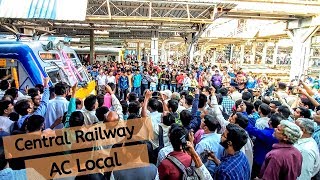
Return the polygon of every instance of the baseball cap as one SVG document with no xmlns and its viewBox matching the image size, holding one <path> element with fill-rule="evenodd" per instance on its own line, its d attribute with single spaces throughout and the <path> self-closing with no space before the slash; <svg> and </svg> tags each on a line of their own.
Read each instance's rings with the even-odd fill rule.
<svg viewBox="0 0 320 180">
<path fill-rule="evenodd" d="M 165 91 L 160 91 L 160 94 L 164 94 L 165 95 L 170 99 L 171 99 L 172 93 L 170 90 L 163 90 Z"/>
</svg>

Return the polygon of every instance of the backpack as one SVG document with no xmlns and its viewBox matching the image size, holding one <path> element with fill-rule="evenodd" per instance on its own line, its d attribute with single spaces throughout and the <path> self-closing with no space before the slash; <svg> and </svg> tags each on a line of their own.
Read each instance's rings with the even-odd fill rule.
<svg viewBox="0 0 320 180">
<path fill-rule="evenodd" d="M 169 160 L 183 173 L 182 178 L 181 180 L 200 180 L 200 178 L 197 173 L 196 174 L 195 167 L 193 166 L 187 167 L 182 164 L 176 157 L 172 156 L 167 156 L 168 161 Z"/>
<path fill-rule="evenodd" d="M 153 149 L 153 147 L 150 141 L 149 144 L 147 144 L 149 156 L 149 162 L 153 164 L 156 164 L 157 162 L 158 154 L 160 150 L 164 147 L 163 134 L 163 129 L 161 125 L 159 123 L 159 136 L 158 134 L 159 146 L 155 149 Z"/>
</svg>

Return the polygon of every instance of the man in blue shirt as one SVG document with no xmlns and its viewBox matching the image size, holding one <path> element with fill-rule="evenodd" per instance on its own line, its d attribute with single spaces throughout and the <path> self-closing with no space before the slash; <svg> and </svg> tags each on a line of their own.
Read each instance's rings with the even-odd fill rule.
<svg viewBox="0 0 320 180">
<path fill-rule="evenodd" d="M 202 156 L 206 154 L 206 150 L 212 151 L 216 156 L 219 160 L 222 157 L 224 148 L 218 143 L 220 143 L 221 135 L 221 134 L 216 133 L 221 130 L 221 126 L 217 118 L 213 116 L 209 115 L 205 115 L 201 123 L 201 127 L 204 131 L 204 133 L 201 137 L 200 141 L 195 147 L 196 152 L 201 156 L 202 161 L 205 165 L 209 171 L 212 176 L 214 175 L 216 165 L 212 161 L 208 161 L 207 158 L 209 157 L 205 156 Z"/>
<path fill-rule="evenodd" d="M 265 159 L 266 154 L 270 151 L 272 150 L 272 145 L 279 142 L 278 141 L 273 135 L 274 131 L 274 129 L 279 125 L 281 120 L 284 120 L 284 118 L 281 114 L 277 113 L 274 113 L 270 118 L 269 123 L 268 121 L 269 126 L 268 128 L 264 128 L 263 130 L 257 128 L 252 124 L 249 121 L 249 124 L 246 129 L 246 130 L 250 136 L 254 136 L 255 138 L 255 142 L 253 148 L 254 156 L 253 161 L 253 165 L 251 177 L 254 178 L 258 176 L 260 172 L 261 167 Z"/>
<path fill-rule="evenodd" d="M 133 77 L 133 90 L 139 97 L 141 94 L 141 87 L 142 75 L 140 73 L 139 69 L 137 69 L 135 75 Z"/>
<path fill-rule="evenodd" d="M 248 137 L 244 129 L 234 124 L 227 124 L 226 129 L 222 135 L 220 144 L 224 147 L 226 155 L 220 161 L 212 152 L 210 154 L 216 164 L 218 165 L 215 176 L 215 179 L 220 180 L 250 180 L 250 166 L 248 161 L 244 153 L 240 151 L 242 147 L 247 143 Z"/>
<path fill-rule="evenodd" d="M 28 99 L 24 99 L 19 101 L 15 104 L 14 109 L 21 117 L 18 121 L 18 127 L 23 131 L 25 130 L 23 124 L 24 126 L 25 119 L 26 119 L 33 114 L 36 115 L 40 115 L 44 117 L 46 113 L 50 95 L 48 83 L 50 80 L 49 76 L 48 78 L 44 78 L 44 92 L 39 106 L 34 112 L 34 105 L 32 101 Z"/>
<path fill-rule="evenodd" d="M 129 80 L 127 74 L 127 72 L 125 71 L 123 72 L 121 72 L 121 74 L 119 78 L 119 83 L 118 81 L 120 92 L 120 99 L 125 99 L 127 96 L 129 85 Z"/>
</svg>

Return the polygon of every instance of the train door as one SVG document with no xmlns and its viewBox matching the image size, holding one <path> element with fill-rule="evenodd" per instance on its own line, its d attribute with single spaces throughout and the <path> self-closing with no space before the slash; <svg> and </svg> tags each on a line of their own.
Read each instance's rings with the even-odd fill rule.
<svg viewBox="0 0 320 180">
<path fill-rule="evenodd" d="M 0 79 L 8 79 L 11 83 L 11 87 L 14 87 L 20 90 L 20 91 L 24 91 L 26 87 L 31 87 L 33 86 L 33 82 L 32 81 L 27 74 L 25 70 L 18 60 L 14 59 L 7 59 L 4 58 L 0 59 Z"/>
</svg>

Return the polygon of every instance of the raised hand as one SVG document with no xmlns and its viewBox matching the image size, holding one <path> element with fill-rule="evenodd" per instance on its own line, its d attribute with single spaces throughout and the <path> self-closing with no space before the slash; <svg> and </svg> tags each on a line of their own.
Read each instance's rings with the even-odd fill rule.
<svg viewBox="0 0 320 180">
<path fill-rule="evenodd" d="M 44 87 L 48 87 L 48 82 L 49 84 L 50 78 L 49 77 L 45 77 L 43 80 L 44 84 L 43 82 Z"/>
</svg>

